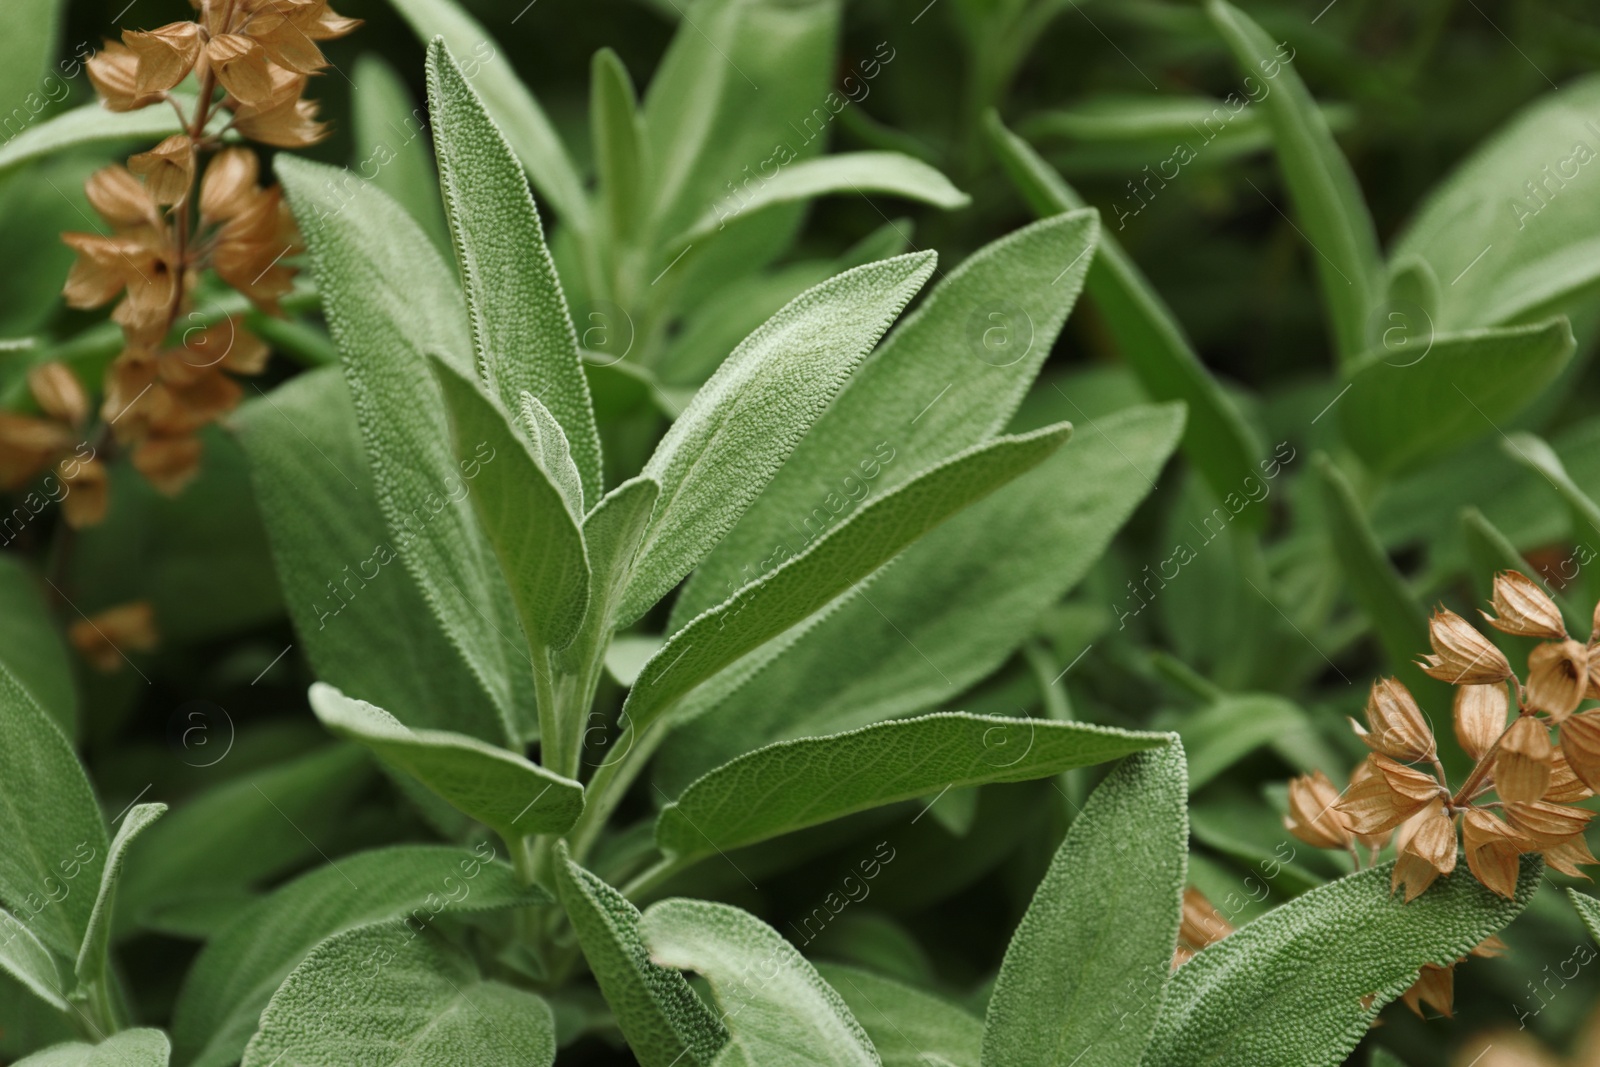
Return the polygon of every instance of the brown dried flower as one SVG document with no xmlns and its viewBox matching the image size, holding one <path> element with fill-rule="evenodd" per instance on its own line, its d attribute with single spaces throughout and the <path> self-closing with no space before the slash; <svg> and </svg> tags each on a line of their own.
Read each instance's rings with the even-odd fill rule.
<svg viewBox="0 0 1600 1067">
<path fill-rule="evenodd" d="M 1429 635 L 1434 654 L 1423 658 L 1419 663 L 1424 672 L 1435 678 L 1453 684 L 1492 684 L 1505 681 L 1513 673 L 1503 653 L 1459 615 L 1440 607 L 1430 619 Z"/>
<path fill-rule="evenodd" d="M 1427 889 L 1439 875 L 1449 875 L 1455 868 L 1458 850 L 1454 820 L 1445 812 L 1441 800 L 1435 798 L 1423 811 L 1414 830 L 1401 848 L 1391 876 L 1391 891 L 1398 891 L 1403 884 L 1407 903 Z"/>
<path fill-rule="evenodd" d="M 1541 644 L 1530 653 L 1527 692 L 1528 699 L 1535 708 L 1546 712 L 1558 723 L 1569 715 L 1581 702 L 1588 684 L 1588 650 L 1585 645 L 1569 639 Z"/>
<path fill-rule="evenodd" d="M 68 633 L 69 641 L 98 671 L 111 672 L 119 670 L 125 661 L 127 651 L 153 651 L 158 641 L 153 609 L 149 602 L 139 601 L 117 606 L 79 620 L 70 627 Z"/>
<path fill-rule="evenodd" d="M 1455 734 L 1464 751 L 1474 760 L 1481 759 L 1505 730 L 1509 699 L 1505 685 L 1465 685 L 1457 687 L 1454 699 L 1454 716 Z"/>
<path fill-rule="evenodd" d="M 1493 616 L 1483 613 L 1486 620 L 1502 632 L 1522 636 L 1539 637 L 1551 640 L 1562 640 L 1568 636 L 1557 604 L 1534 582 L 1516 571 L 1506 571 L 1496 575 L 1493 585 L 1492 606 L 1497 615 Z"/>
<path fill-rule="evenodd" d="M 1409 763 L 1432 758 L 1436 750 L 1436 743 L 1432 732 L 1410 692 L 1397 679 L 1389 678 L 1374 683 L 1366 705 L 1366 715 L 1370 728 L 1370 732 L 1351 721 L 1355 732 L 1372 750 L 1399 761 Z"/>
<path fill-rule="evenodd" d="M 1288 814 L 1284 820 L 1285 827 L 1299 839 L 1315 847 L 1335 849 L 1349 847 L 1354 837 L 1344 814 L 1335 807 L 1340 798 L 1339 792 L 1321 770 L 1293 779 L 1288 784 Z"/>
</svg>

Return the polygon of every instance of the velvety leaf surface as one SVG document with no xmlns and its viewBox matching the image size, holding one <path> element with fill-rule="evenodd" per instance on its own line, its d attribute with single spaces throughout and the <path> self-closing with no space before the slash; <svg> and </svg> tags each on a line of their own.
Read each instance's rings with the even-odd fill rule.
<svg viewBox="0 0 1600 1067">
<path fill-rule="evenodd" d="M 1038 372 L 1075 301 L 1092 258 L 1099 229 L 1095 214 L 1081 212 L 1028 226 L 987 245 L 949 272 L 866 360 L 735 526 L 701 563 L 675 602 L 669 629 L 676 630 L 818 536 L 867 499 L 909 481 L 925 469 L 1000 432 Z"/>
<path fill-rule="evenodd" d="M 807 617 L 896 555 L 899 551 L 971 503 L 986 496 L 1051 456 L 1073 432 L 1069 423 L 1021 436 L 1002 438 L 961 453 L 865 504 L 859 511 L 794 558 L 738 590 L 732 597 L 679 630 L 647 665 L 629 695 L 625 709 L 637 729 L 643 729 L 672 701 L 718 670 Z"/>
<path fill-rule="evenodd" d="M 123 815 L 121 824 L 110 844 L 97 893 L 81 949 L 76 958 L 76 975 L 80 984 L 85 985 L 103 980 L 107 971 L 116 893 L 127 848 L 134 839 L 169 810 L 166 804 L 148 803 L 134 805 Z"/>
<path fill-rule="evenodd" d="M 1600 942 L 1600 902 L 1574 888 L 1567 888 L 1567 895 L 1592 938 Z"/>
<path fill-rule="evenodd" d="M 1434 336 L 1425 354 L 1396 354 L 1379 347 L 1351 367 L 1348 393 L 1339 402 L 1344 439 L 1366 462 L 1381 471 L 1391 471 L 1437 458 L 1480 437 L 1496 434 L 1497 428 L 1517 415 L 1552 383 L 1569 362 L 1576 346 L 1569 322 L 1564 318 L 1533 325 Z"/>
<path fill-rule="evenodd" d="M 1411 985 L 1423 964 L 1447 965 L 1508 924 L 1523 909 L 1539 884 L 1542 866 L 1536 857 L 1524 860 L 1515 901 L 1498 897 L 1478 883 L 1463 866 L 1407 905 L 1390 893 L 1391 863 L 1372 868 L 1309 891 L 1205 949 L 1177 971 L 1170 980 L 1154 1038 L 1144 1063 L 1152 1067 L 1229 1063 L 1230 1067 L 1276 1067 L 1288 1063 L 1310 1067 L 1336 1067 L 1364 1036 L 1379 1011 Z"/>
<path fill-rule="evenodd" d="M 572 651 L 579 656 L 587 656 L 603 642 L 611 638 L 616 616 L 631 573 L 632 563 L 660 492 L 659 484 L 642 475 L 616 486 L 583 521 L 583 534 L 590 563 L 589 608 L 580 634 L 573 642 Z"/>
<path fill-rule="evenodd" d="M 454 0 L 389 0 L 425 44 L 440 36 L 468 70 L 478 93 L 538 189 L 570 224 L 581 227 L 587 223 L 588 204 L 581 178 L 548 117 L 515 70 L 507 52 Z"/>
<path fill-rule="evenodd" d="M 91 786 L 68 740 L 7 667 L 0 663 L 0 900 L 39 940 L 67 959 L 75 959 L 87 931 L 108 849 L 104 821 Z"/>
<path fill-rule="evenodd" d="M 536 995 L 482 978 L 471 958 L 432 931 L 419 932 L 400 920 L 357 927 L 323 941 L 284 981 L 261 1016 L 261 1026 L 244 1053 L 243 1067 L 264 1067 L 281 1061 L 311 1067 L 347 1067 L 351 1064 L 416 1067 L 549 1067 L 555 1056 L 554 1024 L 548 1005 Z"/>
<path fill-rule="evenodd" d="M 54 1046 L 17 1062 L 17 1067 L 165 1067 L 169 1062 L 170 1048 L 167 1036 L 160 1030 L 141 1028 L 122 1031 L 97 1044 L 75 1043 Z"/>
<path fill-rule="evenodd" d="M 781 742 L 752 752 L 702 776 L 662 811 L 657 823 L 657 842 L 665 853 L 687 857 L 743 846 L 866 809 L 939 792 L 942 788 L 1035 779 L 1166 744 L 1168 735 L 1134 732 L 1085 724 L 994 717 L 957 712 L 883 723 L 842 734 Z"/>
<path fill-rule="evenodd" d="M 1159 750 L 1131 755 L 1097 787 L 1073 822 L 1007 949 L 989 1006 L 983 1040 L 983 1067 L 1118 1067 L 1139 1062 L 1151 1038 L 1177 940 L 1188 844 L 1187 784 L 1183 746 L 1175 740 Z"/>
<path fill-rule="evenodd" d="M 630 1048 L 643 1067 L 671 1067 L 675 1064 L 709 1067 L 728 1041 L 728 1033 L 718 1015 L 710 1010 L 678 972 L 652 961 L 640 932 L 641 913 L 616 890 L 591 873 L 566 858 L 565 846 L 561 846 L 556 871 L 557 890 L 586 958 Z"/>
<path fill-rule="evenodd" d="M 380 708 L 348 697 L 324 683 L 313 684 L 309 699 L 319 719 L 332 732 L 365 745 L 387 764 L 410 775 L 465 814 L 493 828 L 507 843 L 517 843 L 525 834 L 565 832 L 579 816 L 585 803 L 581 784 L 548 771 L 517 754 L 465 736 L 439 731 L 412 731 Z"/>
<path fill-rule="evenodd" d="M 1182 431 L 1181 408 L 1166 406 L 1134 409 L 1084 425 L 1050 460 L 944 523 L 810 622 L 743 658 L 685 699 L 682 715 L 703 712 L 705 717 L 677 728 L 662 751 L 660 785 L 675 796 L 694 778 L 737 756 L 781 739 L 835 733 L 947 702 L 1000 665 L 1035 628 L 1036 620 L 1087 572 L 1156 478 Z"/>
<path fill-rule="evenodd" d="M 673 588 L 729 530 L 759 494 L 889 325 L 924 283 L 936 264 L 932 253 L 918 253 L 864 266 L 837 276 L 799 296 L 742 343 L 697 394 L 660 443 L 642 472 L 660 484 L 662 492 L 643 542 L 619 621 L 631 622 Z"/>
<path fill-rule="evenodd" d="M 0 908 L 0 972 L 8 974 L 24 988 L 41 998 L 52 1007 L 63 1012 L 72 1010 L 67 998 L 69 987 L 64 982 L 55 956 L 25 925 L 8 911 Z"/>
<path fill-rule="evenodd" d="M 597 500 L 601 493 L 600 444 L 573 325 L 523 172 L 501 132 L 442 39 L 435 39 L 428 48 L 428 94 L 440 177 L 472 325 L 474 345 L 484 379 L 508 410 L 520 411 L 522 392 L 532 392 L 554 415 L 565 431 L 588 498 Z"/>
<path fill-rule="evenodd" d="M 267 394 L 248 401 L 234 417 L 251 469 L 251 477 L 271 542 L 278 577 L 302 649 L 320 679 L 390 710 L 401 721 L 415 728 L 446 728 L 487 741 L 505 741 L 506 728 L 489 692 L 428 602 L 426 592 L 402 562 L 377 498 L 349 390 L 336 367 L 299 375 Z"/>
<path fill-rule="evenodd" d="M 727 904 L 675 898 L 653 904 L 643 916 L 640 930 L 654 963 L 697 973 L 709 983 L 729 1029 L 729 1043 L 716 1060 L 718 1067 L 864 1067 L 881 1064 L 869 1038 L 839 995 L 781 934 L 747 912 Z"/>
<path fill-rule="evenodd" d="M 438 914 L 508 908 L 547 899 L 540 890 L 522 886 L 510 866 L 496 858 L 493 846 L 483 843 L 474 850 L 452 846 L 406 845 L 354 854 L 304 874 L 245 911 L 205 947 L 189 971 L 174 1013 L 173 1038 L 179 1061 L 194 1067 L 226 1067 L 239 1059 L 273 993 L 304 956 L 326 938 L 355 927 L 385 920 L 406 920 L 425 927 Z"/>
<path fill-rule="evenodd" d="M 1112 234 L 1103 232 L 1085 283 L 1091 299 L 1102 312 L 1120 353 L 1151 397 L 1160 401 L 1181 400 L 1187 405 L 1188 416 L 1184 438 L 1186 453 L 1220 498 L 1258 476 L 1257 462 L 1264 450 L 1234 402 L 1202 362 L 1175 315 Z M 991 116 L 987 128 L 1003 167 L 1036 214 L 1047 215 L 1084 209 L 1085 201 L 1027 144 Z M 1240 516 L 1243 522 L 1259 525 L 1266 518 L 1262 509 L 1250 509 Z"/>
<path fill-rule="evenodd" d="M 470 374 L 474 362 L 460 290 L 437 251 L 402 208 L 372 186 L 346 183 L 340 172 L 285 154 L 276 163 L 306 243 L 331 330 L 354 400 L 379 502 L 401 558 L 445 631 L 495 700 L 510 739 L 531 734 L 534 715 L 525 649 L 516 637 L 516 613 L 488 543 L 471 512 L 472 468 L 459 465 L 450 444 L 448 418 L 425 356 L 440 355 Z"/>
<path fill-rule="evenodd" d="M 1365 351 L 1372 313 L 1381 292 L 1382 264 L 1375 228 L 1353 171 L 1335 142 L 1326 121 L 1292 63 L 1295 54 L 1291 46 L 1288 52 L 1245 14 L 1223 0 L 1207 0 L 1206 11 L 1245 75 L 1270 78 L 1271 90 L 1259 101 L 1273 132 L 1278 161 L 1314 263 L 1341 360 L 1351 361 Z"/>
<path fill-rule="evenodd" d="M 984 1023 L 965 1009 L 922 990 L 852 966 L 821 962 L 815 964 L 819 974 L 839 995 L 868 1035 L 885 1067 L 979 1067 Z"/>
</svg>

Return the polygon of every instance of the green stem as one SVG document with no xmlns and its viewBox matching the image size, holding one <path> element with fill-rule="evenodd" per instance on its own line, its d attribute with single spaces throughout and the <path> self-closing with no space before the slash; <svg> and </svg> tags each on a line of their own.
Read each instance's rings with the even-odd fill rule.
<svg viewBox="0 0 1600 1067">
<path fill-rule="evenodd" d="M 568 835 L 574 861 L 582 863 L 616 808 L 665 736 L 666 730 L 659 718 L 636 737 L 633 747 L 623 756 L 599 768 L 587 788 L 588 801 L 584 811 Z"/>
<path fill-rule="evenodd" d="M 643 903 L 644 898 L 672 878 L 694 864 L 697 860 L 678 857 L 664 857 L 631 880 L 621 890 L 622 894 L 636 905 Z"/>
<path fill-rule="evenodd" d="M 576 778 L 577 763 L 575 753 L 570 742 L 562 704 L 557 698 L 553 664 L 547 648 L 537 647 L 531 650 L 534 656 L 533 669 L 540 734 L 540 762 L 547 770 L 568 778 Z"/>
</svg>

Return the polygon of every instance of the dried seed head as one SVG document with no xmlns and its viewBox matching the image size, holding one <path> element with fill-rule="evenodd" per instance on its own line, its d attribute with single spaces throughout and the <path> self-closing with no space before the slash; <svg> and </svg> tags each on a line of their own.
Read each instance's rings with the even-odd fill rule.
<svg viewBox="0 0 1600 1067">
<path fill-rule="evenodd" d="M 1503 684 L 1490 685 L 1465 685 L 1456 688 L 1454 696 L 1454 720 L 1455 734 L 1464 751 L 1474 760 L 1481 759 L 1505 728 L 1509 705 L 1508 692 Z"/>
<path fill-rule="evenodd" d="M 158 216 L 158 206 L 143 184 L 125 167 L 114 165 L 97 170 L 85 183 L 86 196 L 93 208 L 110 223 L 120 228 L 156 225 Z"/>
<path fill-rule="evenodd" d="M 1508 802 L 1505 809 L 1508 821 L 1526 839 L 1535 847 L 1543 849 L 1557 847 L 1582 833 L 1593 813 L 1581 808 L 1538 802 L 1528 804 Z"/>
<path fill-rule="evenodd" d="M 1454 963 L 1442 967 L 1431 964 L 1424 964 L 1417 979 L 1401 996 L 1401 1001 L 1420 1018 L 1425 1018 L 1422 1009 L 1424 1004 L 1433 1008 L 1445 1017 L 1453 1017 L 1453 979 Z"/>
<path fill-rule="evenodd" d="M 1536 717 L 1525 716 L 1518 719 L 1504 735 L 1496 755 L 1494 771 L 1495 788 L 1503 800 L 1530 803 L 1542 799 L 1550 786 L 1554 750 L 1549 737 L 1548 727 Z"/>
<path fill-rule="evenodd" d="M 1430 676 L 1453 685 L 1468 684 L 1491 684 L 1501 682 L 1512 676 L 1511 667 L 1502 652 L 1458 614 L 1440 607 L 1430 619 L 1429 635 L 1434 654 L 1423 658 L 1418 665 Z"/>
<path fill-rule="evenodd" d="M 30 391 L 42 410 L 51 417 L 73 426 L 79 426 L 86 420 L 89 410 L 89 397 L 75 375 L 62 363 L 53 361 L 31 367 L 27 378 Z"/>
<path fill-rule="evenodd" d="M 80 460 L 70 457 L 57 465 L 57 471 L 68 491 L 61 499 L 63 518 L 71 528 L 80 529 L 95 525 L 104 520 L 109 504 L 109 478 L 105 467 L 98 459 Z"/>
<path fill-rule="evenodd" d="M 1497 614 L 1493 617 L 1484 612 L 1485 619 L 1493 626 L 1505 633 L 1556 640 L 1561 640 L 1567 637 L 1563 619 L 1555 602 L 1534 582 L 1516 571 L 1506 571 L 1496 575 L 1493 586 L 1492 606 Z"/>
<path fill-rule="evenodd" d="M 1183 894 L 1179 941 L 1193 952 L 1197 952 L 1220 940 L 1233 932 L 1234 928 L 1197 887 L 1186 887 Z"/>
<path fill-rule="evenodd" d="M 206 57 L 210 68 L 226 91 L 242 106 L 255 106 L 264 103 L 271 98 L 274 88 L 266 52 L 259 43 L 249 37 L 236 34 L 222 34 L 212 38 L 206 45 Z"/>
<path fill-rule="evenodd" d="M 139 109 L 159 101 L 159 94 L 140 93 L 138 87 L 139 57 L 122 44 L 106 41 L 102 49 L 86 62 L 85 67 L 91 83 L 99 96 L 104 107 L 112 112 L 125 112 Z"/>
<path fill-rule="evenodd" d="M 1391 893 L 1405 885 L 1405 901 L 1409 903 L 1427 889 L 1439 875 L 1451 873 L 1455 868 L 1457 857 L 1457 843 L 1454 821 L 1444 812 L 1442 800 L 1436 799 L 1430 802 L 1419 819 L 1415 829 L 1401 848 L 1392 873 Z"/>
<path fill-rule="evenodd" d="M 200 26 L 193 22 L 175 22 L 148 32 L 125 30 L 122 41 L 137 58 L 135 90 L 142 96 L 158 96 L 179 84 L 193 70 L 201 49 Z"/>
<path fill-rule="evenodd" d="M 1317 848 L 1342 849 L 1350 845 L 1352 838 L 1351 830 L 1345 817 L 1335 806 L 1340 799 L 1339 792 L 1321 770 L 1292 779 L 1288 785 L 1288 800 L 1289 812 L 1284 821 L 1285 827 L 1299 839 Z"/>
<path fill-rule="evenodd" d="M 259 161 L 255 153 L 247 148 L 233 146 L 220 151 L 207 165 L 201 184 L 200 202 L 202 217 L 211 223 L 232 218 L 246 210 L 258 193 Z"/>
<path fill-rule="evenodd" d="M 241 109 L 237 114 L 235 125 L 239 132 L 249 139 L 275 147 L 293 149 L 308 147 L 322 141 L 328 134 L 328 127 L 317 119 L 317 106 L 313 100 L 290 99 L 285 102 L 261 109 Z"/>
<path fill-rule="evenodd" d="M 1583 698 L 1589 679 L 1588 649 L 1572 639 L 1540 644 L 1530 653 L 1527 695 L 1533 706 L 1549 713 L 1557 723 L 1576 709 Z"/>
<path fill-rule="evenodd" d="M 109 672 L 119 670 L 125 661 L 125 654 L 132 651 L 150 651 L 156 647 L 158 639 L 153 610 L 149 602 L 139 601 L 110 608 L 93 616 L 81 619 L 70 627 L 68 635 L 71 643 L 98 671 Z"/>
<path fill-rule="evenodd" d="M 1480 958 L 1497 958 L 1509 954 L 1509 947 L 1505 941 L 1499 937 L 1491 935 L 1468 952 L 1470 956 Z"/>
<path fill-rule="evenodd" d="M 1592 880 L 1580 867 L 1600 863 L 1589 849 L 1582 835 L 1580 834 L 1552 848 L 1545 849 L 1541 854 L 1548 865 L 1569 876 Z"/>
<path fill-rule="evenodd" d="M 139 277 L 127 279 L 127 296 L 112 313 L 112 318 L 123 330 L 128 340 L 134 343 L 148 346 L 160 344 L 171 326 L 171 313 L 178 296 L 178 278 L 167 263 L 152 257 Z"/>
<path fill-rule="evenodd" d="M 16 489 L 25 484 L 50 465 L 56 456 L 73 448 L 73 437 L 65 426 L 52 419 L 39 418 L 0 411 L 0 489 Z"/>
<path fill-rule="evenodd" d="M 167 205 L 177 204 L 187 195 L 193 176 L 195 159 L 192 141 L 185 135 L 179 134 L 168 137 L 151 150 L 131 156 L 127 164 L 132 172 L 143 177 L 149 194 L 158 204 Z"/>
<path fill-rule="evenodd" d="M 1505 822 L 1488 811 L 1474 808 L 1467 811 L 1464 816 L 1463 837 L 1469 870 L 1479 882 L 1497 894 L 1508 899 L 1514 898 L 1519 871 L 1519 855 L 1533 846 Z"/>
<path fill-rule="evenodd" d="M 1560 726 L 1561 748 L 1567 763 L 1574 775 L 1592 790 L 1600 791 L 1600 710 L 1592 710 L 1569 716 Z"/>
<path fill-rule="evenodd" d="M 1594 795 L 1594 791 L 1579 778 L 1572 768 L 1564 752 L 1565 740 L 1562 745 L 1557 746 L 1553 755 L 1551 765 L 1552 769 L 1550 784 L 1543 799 L 1547 802 L 1559 804 L 1575 804 Z M 1563 727 L 1563 740 L 1567 734 Z"/>
<path fill-rule="evenodd" d="M 313 74 L 327 66 L 327 61 L 307 30 L 318 21 L 314 13 L 267 13 L 258 14 L 251 22 L 250 34 L 260 45 L 272 62 L 283 68 L 302 74 Z"/>
<path fill-rule="evenodd" d="M 1334 807 L 1345 815 L 1352 830 L 1359 835 L 1370 835 L 1390 831 L 1425 807 L 1430 800 L 1437 798 L 1442 787 L 1431 777 L 1374 753 L 1368 757 L 1370 772 L 1364 776 L 1352 775 L 1352 784 Z"/>
<path fill-rule="evenodd" d="M 168 496 L 176 496 L 198 474 L 202 448 L 200 441 L 194 437 L 152 437 L 144 439 L 133 452 L 132 461 L 135 468 L 160 492 Z"/>
<path fill-rule="evenodd" d="M 130 277 L 137 278 L 154 269 L 156 259 L 142 241 L 126 237 L 105 237 L 97 234 L 64 233 L 62 241 L 76 252 L 77 256 L 63 289 L 63 294 L 69 306 L 82 309 L 96 308 L 115 298 L 126 286 Z"/>
<path fill-rule="evenodd" d="M 1411 694 L 1397 679 L 1389 678 L 1374 683 L 1366 705 L 1366 715 L 1370 728 L 1370 733 L 1351 721 L 1356 733 L 1373 750 L 1400 761 L 1410 763 L 1430 758 L 1436 750 L 1434 736 Z"/>
</svg>

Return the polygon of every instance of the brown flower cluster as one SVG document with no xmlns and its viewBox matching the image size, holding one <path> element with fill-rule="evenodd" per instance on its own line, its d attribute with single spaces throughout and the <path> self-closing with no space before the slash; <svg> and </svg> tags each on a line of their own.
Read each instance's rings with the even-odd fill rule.
<svg viewBox="0 0 1600 1067">
<path fill-rule="evenodd" d="M 302 98 L 310 77 L 327 65 L 318 43 L 350 33 L 359 23 L 332 12 L 326 0 L 192 0 L 198 17 L 147 31 L 127 31 L 88 62 L 88 73 L 105 107 L 116 112 L 170 104 L 182 119 L 184 131 L 89 178 L 86 195 L 112 233 L 67 233 L 63 239 L 78 255 L 64 290 L 69 306 L 92 309 L 119 299 L 112 316 L 124 332 L 126 347 L 107 371 L 100 413 L 110 437 L 131 450 L 133 464 L 157 489 L 174 494 L 196 473 L 201 455 L 197 431 L 236 406 L 243 392 L 228 374 L 259 374 L 268 359 L 267 347 L 232 319 L 172 336 L 189 311 L 199 277 L 208 269 L 266 313 L 279 314 L 279 300 L 292 289 L 294 270 L 282 261 L 298 250 L 298 235 L 278 187 L 262 185 L 255 151 L 224 142 L 231 134 L 280 148 L 303 148 L 327 135 L 313 102 Z M 198 95 L 179 95 L 173 91 L 192 75 Z M 0 451 L 11 451 L 20 464 L 13 442 L 0 435 Z"/>
<path fill-rule="evenodd" d="M 1456 686 L 1453 713 L 1456 738 L 1476 764 L 1460 787 L 1452 791 L 1438 759 L 1434 735 L 1415 700 L 1401 683 L 1390 678 L 1375 683 L 1366 707 L 1367 726 L 1352 725 L 1372 752 L 1341 795 L 1321 773 L 1291 781 L 1288 829 L 1317 847 L 1354 850 L 1358 842 L 1375 852 L 1392 836 L 1398 853 L 1391 884 L 1409 902 L 1457 866 L 1459 829 L 1469 870 L 1487 888 L 1509 899 L 1514 894 L 1522 853 L 1538 853 L 1555 869 L 1581 878 L 1581 866 L 1596 863 L 1582 836 L 1593 813 L 1576 805 L 1600 788 L 1600 709 L 1578 710 L 1584 699 L 1600 699 L 1600 608 L 1587 644 L 1570 638 L 1557 605 L 1533 581 L 1513 571 L 1495 578 L 1489 624 L 1505 633 L 1541 639 L 1529 656 L 1525 682 L 1517 677 L 1504 653 L 1463 618 L 1441 607 L 1429 622 L 1433 652 L 1418 664 L 1428 675 Z"/>
<path fill-rule="evenodd" d="M 65 521 L 75 529 L 98 523 L 106 512 L 108 476 L 104 465 L 83 441 L 82 431 L 89 418 L 90 399 L 76 376 L 64 364 L 51 362 L 34 366 L 27 376 L 28 387 L 43 415 L 36 416 L 0 411 L 0 489 L 13 490 L 21 488 L 49 468 L 60 481 L 59 486 L 49 487 L 48 496 L 60 500 Z"/>
</svg>

